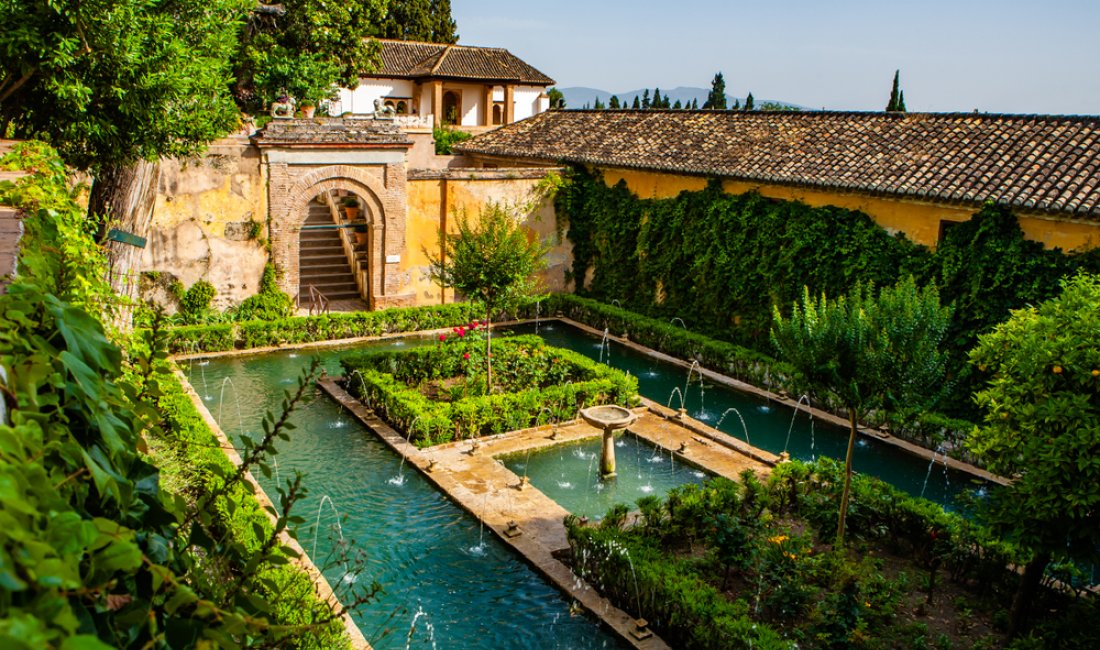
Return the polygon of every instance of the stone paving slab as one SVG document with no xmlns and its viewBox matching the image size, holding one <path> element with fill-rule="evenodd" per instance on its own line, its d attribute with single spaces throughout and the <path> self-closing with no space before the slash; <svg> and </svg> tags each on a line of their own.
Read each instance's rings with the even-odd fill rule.
<svg viewBox="0 0 1100 650">
<path fill-rule="evenodd" d="M 444 445 L 422 450 L 413 445 L 360 402 L 347 393 L 332 377 L 318 380 L 319 385 L 389 446 L 405 457 L 407 462 L 447 494 L 455 503 L 475 516 L 503 542 L 517 551 L 538 571 L 632 646 L 644 650 L 657 650 L 670 647 L 655 635 L 639 641 L 630 633 L 636 629 L 633 618 L 612 604 L 552 554 L 568 546 L 563 519 L 569 512 L 533 487 L 519 488 L 520 478 L 495 459 L 495 455 L 541 446 L 558 444 L 601 434 L 598 430 L 578 422 L 560 427 L 558 440 L 550 440 L 553 427 L 541 427 L 487 438 Z"/>
</svg>

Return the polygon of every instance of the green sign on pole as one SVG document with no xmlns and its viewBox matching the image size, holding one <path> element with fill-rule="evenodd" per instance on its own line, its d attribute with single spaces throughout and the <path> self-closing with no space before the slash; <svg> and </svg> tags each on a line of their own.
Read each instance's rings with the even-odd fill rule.
<svg viewBox="0 0 1100 650">
<path fill-rule="evenodd" d="M 111 229 L 106 238 L 111 241 L 115 241 L 127 244 L 139 248 L 145 248 L 147 240 L 146 239 L 127 232 L 116 229 Z"/>
</svg>

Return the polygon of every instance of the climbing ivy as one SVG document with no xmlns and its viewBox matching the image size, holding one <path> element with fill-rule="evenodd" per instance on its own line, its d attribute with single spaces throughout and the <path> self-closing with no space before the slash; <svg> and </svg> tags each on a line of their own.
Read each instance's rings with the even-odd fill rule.
<svg viewBox="0 0 1100 650">
<path fill-rule="evenodd" d="M 568 237 L 573 246 L 574 264 L 566 279 L 574 281 L 577 293 L 662 319 L 682 318 L 689 329 L 771 354 L 768 334 L 774 306 L 787 313 L 807 286 L 813 294 L 843 295 L 859 281 L 886 287 L 911 274 L 923 285 L 936 283 L 944 305 L 952 307 L 953 315 L 946 338 L 951 356 L 947 372 L 957 388 L 942 406 L 959 415 L 973 412 L 969 397 L 975 384 L 964 358 L 979 334 L 1007 318 L 1010 310 L 1055 296 L 1060 278 L 1080 268 L 1100 271 L 1100 250 L 1073 255 L 1026 240 L 1013 214 L 992 204 L 981 209 L 971 220 L 953 227 L 935 251 L 882 229 L 865 213 L 829 206 L 813 208 L 803 203 L 766 198 L 756 193 L 728 195 L 717 180 L 703 189 L 664 199 L 640 199 L 622 182 L 608 187 L 600 173 L 575 167 L 555 200 L 559 218 L 568 223 Z"/>
</svg>

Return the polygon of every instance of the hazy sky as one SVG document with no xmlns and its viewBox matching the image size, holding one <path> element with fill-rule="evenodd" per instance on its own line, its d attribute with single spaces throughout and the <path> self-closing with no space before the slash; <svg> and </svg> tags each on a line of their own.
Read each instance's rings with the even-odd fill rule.
<svg viewBox="0 0 1100 650">
<path fill-rule="evenodd" d="M 751 3 L 738 0 L 539 0 L 451 0 L 462 44 L 505 47 L 556 80 L 561 87 L 586 86 L 618 93 L 644 87 L 708 86 L 715 72 L 723 71 L 730 95 L 783 100 L 815 108 L 882 111 L 887 101 L 894 70 L 899 69 L 909 111 L 972 111 L 1020 113 L 1100 114 L 1100 0 L 955 0 L 896 0 L 757 0 Z"/>
</svg>

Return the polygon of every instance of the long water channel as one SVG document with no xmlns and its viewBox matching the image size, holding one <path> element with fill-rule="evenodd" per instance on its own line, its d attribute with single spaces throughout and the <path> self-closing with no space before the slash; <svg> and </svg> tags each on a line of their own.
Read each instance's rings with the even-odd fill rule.
<svg viewBox="0 0 1100 650">
<path fill-rule="evenodd" d="M 338 562 L 324 571 L 334 588 L 344 580 L 377 580 L 385 592 L 356 615 L 357 624 L 375 648 L 458 648 L 463 647 L 620 648 L 619 640 L 589 619 L 571 614 L 565 598 L 413 469 L 402 466 L 399 456 L 317 389 L 310 389 L 311 401 L 294 415 L 291 439 L 278 445 L 276 477 L 258 479 L 270 495 L 277 481 L 302 471 L 309 493 L 297 512 L 307 521 L 299 530 L 299 541 L 320 567 L 344 538 L 366 552 L 368 561 L 362 576 L 350 576 Z M 777 453 L 786 448 L 795 459 L 843 455 L 848 431 L 810 419 L 806 411 L 795 411 L 724 387 L 701 384 L 697 376 L 687 383 L 686 371 L 555 321 L 516 328 L 517 332 L 536 332 L 553 345 L 572 349 L 637 376 L 642 394 L 664 405 L 679 390 L 690 415 L 741 439 L 747 431 L 751 444 Z M 426 340 L 412 337 L 343 348 L 182 362 L 191 382 L 223 429 L 232 439 L 259 435 L 263 414 L 280 406 L 284 390 L 293 388 L 302 369 L 316 356 L 330 374 L 340 374 L 339 358 L 362 347 L 416 345 Z M 631 503 L 642 494 L 662 495 L 675 485 L 702 480 L 702 474 L 655 452 L 652 447 L 626 436 L 620 459 L 634 459 L 623 486 L 602 492 L 591 477 L 595 446 L 581 443 L 506 461 L 516 473 L 531 472 L 532 483 L 575 513 L 599 516 L 611 502 Z M 948 472 L 890 446 L 870 439 L 856 447 L 855 470 L 875 475 L 903 489 L 951 505 L 961 489 L 971 484 L 966 475 Z"/>
</svg>

